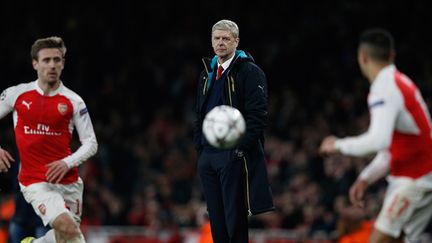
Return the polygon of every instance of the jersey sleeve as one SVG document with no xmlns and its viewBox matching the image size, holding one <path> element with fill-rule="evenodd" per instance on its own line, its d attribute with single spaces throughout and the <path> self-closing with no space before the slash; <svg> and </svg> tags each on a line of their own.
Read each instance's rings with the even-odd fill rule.
<svg viewBox="0 0 432 243">
<path fill-rule="evenodd" d="M 367 181 L 370 185 L 387 175 L 390 169 L 390 154 L 388 150 L 383 150 L 378 153 L 377 154 L 373 160 L 368 164 L 368 166 L 363 169 L 358 178 L 358 179 Z"/>
<path fill-rule="evenodd" d="M 0 119 L 4 117 L 12 111 L 13 111 L 14 107 L 14 104 L 16 100 L 16 87 L 14 86 L 15 87 L 10 87 L 3 91 L 0 96 Z"/>
<path fill-rule="evenodd" d="M 91 120 L 91 119 L 84 101 L 80 100 L 77 105 L 77 109 L 74 109 L 73 119 L 73 123 L 77 131 L 81 145 L 74 153 L 67 157 L 63 159 L 65 161 L 69 168 L 75 167 L 79 165 L 84 161 L 95 154 L 98 146 L 97 141 Z"/>
<path fill-rule="evenodd" d="M 367 132 L 358 136 L 344 138 L 342 139 L 338 139 L 335 144 L 336 148 L 343 154 L 355 156 L 362 156 L 374 153 L 389 147 L 395 126 L 396 117 L 403 104 L 402 96 L 396 92 L 396 90 L 389 89 L 385 87 L 381 87 L 381 89 L 372 90 L 368 98 L 368 103 L 370 115 L 370 124 Z"/>
</svg>

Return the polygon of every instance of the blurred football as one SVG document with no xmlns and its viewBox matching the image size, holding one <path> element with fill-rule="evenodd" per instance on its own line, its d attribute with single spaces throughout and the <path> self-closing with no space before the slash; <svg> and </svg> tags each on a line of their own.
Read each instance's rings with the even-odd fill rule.
<svg viewBox="0 0 432 243">
<path fill-rule="evenodd" d="M 246 124 L 243 116 L 238 109 L 230 106 L 224 105 L 214 107 L 211 111 L 207 113 L 203 122 L 203 133 L 209 144 L 217 148 L 221 148 L 225 149 L 234 147 L 240 140 L 244 134 L 246 130 Z"/>
</svg>

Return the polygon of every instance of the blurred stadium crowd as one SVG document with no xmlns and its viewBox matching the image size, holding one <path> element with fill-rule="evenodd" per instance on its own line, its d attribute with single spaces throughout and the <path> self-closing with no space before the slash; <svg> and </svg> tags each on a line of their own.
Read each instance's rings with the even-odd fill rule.
<svg viewBox="0 0 432 243">
<path fill-rule="evenodd" d="M 357 134 L 367 128 L 368 116 L 366 101 L 368 82 L 362 78 L 356 64 L 356 47 L 358 34 L 365 28 L 378 26 L 390 29 L 396 40 L 397 66 L 411 77 L 423 92 L 428 106 L 432 108 L 432 58 L 431 37 L 423 33 L 431 23 L 431 18 L 422 1 L 373 1 L 359 2 L 350 0 L 331 3 L 294 1 L 268 6 L 264 3 L 244 5 L 240 2 L 233 2 L 221 13 L 210 10 L 215 3 L 203 2 L 192 7 L 181 2 L 155 1 L 139 6 L 131 1 L 118 1 L 101 5 L 91 2 L 85 7 L 71 1 L 63 5 L 49 4 L 42 6 L 34 1 L 25 6 L 6 2 L 0 3 L 0 24 L 5 34 L 0 40 L 3 56 L 0 60 L 1 89 L 36 78 L 30 62 L 30 46 L 36 38 L 54 35 L 62 36 L 68 49 L 63 77 L 65 85 L 78 92 L 86 101 L 100 145 L 98 154 L 81 166 L 81 175 L 85 183 L 83 225 L 141 225 L 156 229 L 175 229 L 181 227 L 198 227 L 197 212 L 202 212 L 203 202 L 196 170 L 196 154 L 191 141 L 196 80 L 202 68 L 201 57 L 213 55 L 210 41 L 211 25 L 224 17 L 236 21 L 240 28 L 240 49 L 249 51 L 268 76 L 270 124 L 266 134 L 266 149 L 269 171 L 277 212 L 253 218 L 250 222 L 252 228 L 264 229 L 275 228 L 289 229 L 303 235 L 346 233 L 365 219 L 373 219 L 383 197 L 385 180 L 368 191 L 366 211 L 352 208 L 347 199 L 348 189 L 370 158 L 356 159 L 345 157 L 322 158 L 316 152 L 322 138 L 332 132 L 341 136 Z M 0 145 L 10 151 L 15 151 L 11 116 L 0 121 Z M 12 183 L 15 178 L 10 174 L 0 174 L 0 204 L 13 194 Z M 1 217 L 1 225 L 7 225 L 7 218 Z"/>
</svg>

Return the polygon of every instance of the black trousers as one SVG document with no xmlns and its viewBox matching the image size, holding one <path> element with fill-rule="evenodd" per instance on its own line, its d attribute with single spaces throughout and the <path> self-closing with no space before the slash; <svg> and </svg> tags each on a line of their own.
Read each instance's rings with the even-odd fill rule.
<svg viewBox="0 0 432 243">
<path fill-rule="evenodd" d="M 207 204 L 207 208 L 209 215 L 213 240 L 216 243 L 248 243 L 248 219 L 245 199 L 244 182 L 244 161 L 240 158 L 236 157 L 233 150 L 217 150 L 213 148 L 204 148 L 198 160 L 198 170 Z"/>
</svg>

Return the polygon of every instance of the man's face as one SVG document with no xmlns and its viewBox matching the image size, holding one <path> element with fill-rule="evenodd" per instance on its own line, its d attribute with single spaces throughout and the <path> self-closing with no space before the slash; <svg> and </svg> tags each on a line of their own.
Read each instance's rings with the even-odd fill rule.
<svg viewBox="0 0 432 243">
<path fill-rule="evenodd" d="M 38 60 L 32 60 L 33 67 L 37 72 L 38 78 L 41 82 L 54 83 L 59 81 L 61 73 L 64 67 L 64 60 L 62 54 L 59 49 L 55 48 L 46 48 L 40 50 L 38 54 Z"/>
<path fill-rule="evenodd" d="M 237 47 L 239 42 L 239 38 L 235 38 L 230 31 L 222 30 L 215 30 L 212 34 L 212 46 L 215 53 L 219 58 L 220 59 L 224 61 L 230 58 L 235 51 Z"/>
</svg>

